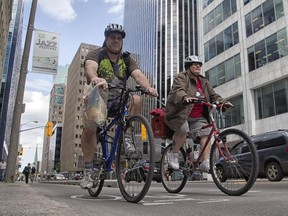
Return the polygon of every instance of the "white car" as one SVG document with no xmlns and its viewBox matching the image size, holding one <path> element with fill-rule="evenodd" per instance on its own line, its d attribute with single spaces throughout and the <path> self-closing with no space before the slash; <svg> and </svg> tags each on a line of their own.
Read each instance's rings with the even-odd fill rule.
<svg viewBox="0 0 288 216">
<path fill-rule="evenodd" d="M 57 180 L 65 180 L 66 179 L 64 175 L 62 174 L 55 174 L 54 179 Z"/>
</svg>

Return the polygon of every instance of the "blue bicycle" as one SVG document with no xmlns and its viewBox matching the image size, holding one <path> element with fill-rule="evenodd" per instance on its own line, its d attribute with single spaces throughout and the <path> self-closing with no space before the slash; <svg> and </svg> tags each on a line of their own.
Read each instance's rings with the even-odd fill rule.
<svg viewBox="0 0 288 216">
<path fill-rule="evenodd" d="M 117 114 L 113 119 L 97 132 L 97 147 L 94 156 L 94 168 L 99 170 L 96 177 L 92 188 L 87 190 L 92 197 L 97 197 L 100 193 L 103 187 L 107 174 L 114 171 L 114 165 L 116 165 L 116 176 L 119 188 L 122 195 L 128 202 L 136 203 L 142 200 L 148 191 L 151 184 L 154 170 L 154 157 L 155 153 L 154 138 L 151 126 L 147 119 L 141 115 L 136 115 L 128 117 L 128 113 L 127 104 L 132 94 L 136 93 L 147 94 L 148 92 L 138 87 L 134 89 L 126 88 L 122 88 L 118 86 L 109 86 L 109 88 L 116 88 L 121 89 L 120 108 Z M 125 147 L 125 139 L 128 135 L 130 138 L 130 143 L 134 146 L 135 151 L 131 153 L 126 152 Z"/>
</svg>

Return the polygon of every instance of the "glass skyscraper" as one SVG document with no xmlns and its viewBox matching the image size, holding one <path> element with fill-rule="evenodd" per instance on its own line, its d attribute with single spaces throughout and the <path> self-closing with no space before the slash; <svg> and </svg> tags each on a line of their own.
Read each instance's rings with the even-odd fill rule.
<svg viewBox="0 0 288 216">
<path fill-rule="evenodd" d="M 157 1 L 153 0 L 126 0 L 124 10 L 124 28 L 127 34 L 124 43 L 124 48 L 136 55 L 140 63 L 140 67 L 147 76 L 150 82 L 158 91 L 160 100 L 165 103 L 168 94 L 175 75 L 184 69 L 184 58 L 193 54 L 198 55 L 198 39 L 197 34 L 198 30 L 196 0 L 161 0 Z M 144 106 L 144 115 L 149 116 L 148 111 L 158 106 L 162 106 L 161 102 L 155 102 Z"/>
</svg>

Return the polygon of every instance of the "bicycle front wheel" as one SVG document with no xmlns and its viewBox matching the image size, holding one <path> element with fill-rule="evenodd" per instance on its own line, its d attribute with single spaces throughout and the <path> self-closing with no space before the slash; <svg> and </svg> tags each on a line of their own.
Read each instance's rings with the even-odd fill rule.
<svg viewBox="0 0 288 216">
<path fill-rule="evenodd" d="M 93 197 L 97 197 L 100 193 L 102 190 L 104 184 L 105 176 L 105 163 L 104 158 L 106 158 L 106 153 L 104 149 L 104 145 L 103 140 L 98 140 L 96 150 L 94 154 L 93 167 L 96 170 L 94 174 L 95 175 L 94 178 L 93 186 L 92 188 L 88 188 L 88 193 Z"/>
<path fill-rule="evenodd" d="M 180 148 L 179 157 L 179 162 L 180 168 L 179 170 L 175 170 L 171 168 L 168 164 L 168 154 L 172 151 L 173 145 L 171 139 L 171 143 L 167 146 L 162 154 L 160 165 L 160 167 L 161 181 L 163 185 L 167 192 L 172 193 L 179 193 L 184 187 L 187 181 L 187 176 L 185 173 L 185 169 L 186 171 L 188 167 L 185 166 L 186 157 L 186 153 L 182 147 Z"/>
<path fill-rule="evenodd" d="M 143 199 L 148 191 L 152 181 L 154 171 L 155 155 L 155 143 L 153 133 L 150 124 L 144 116 L 140 115 L 135 115 L 128 119 L 126 123 L 126 126 L 119 140 L 116 158 L 116 171 L 117 179 L 120 191 L 123 197 L 129 202 L 136 203 Z M 134 151 L 127 153 L 126 149 L 127 145 L 134 146 Z M 127 138 L 129 139 L 127 142 Z"/>
<path fill-rule="evenodd" d="M 210 159 L 210 171 L 213 179 L 217 187 L 223 192 L 228 195 L 232 195 L 237 196 L 241 195 L 247 192 L 253 185 L 256 180 L 258 173 L 258 165 L 259 167 L 258 155 L 255 146 L 249 137 L 243 132 L 237 129 L 227 129 L 220 134 L 217 141 L 212 145 Z"/>
</svg>

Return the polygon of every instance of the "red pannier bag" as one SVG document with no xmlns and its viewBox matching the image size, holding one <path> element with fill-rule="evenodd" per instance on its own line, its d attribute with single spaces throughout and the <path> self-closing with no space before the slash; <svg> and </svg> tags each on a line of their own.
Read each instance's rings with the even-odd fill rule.
<svg viewBox="0 0 288 216">
<path fill-rule="evenodd" d="M 173 131 L 166 125 L 164 121 L 165 115 L 165 109 L 163 108 L 156 108 L 158 109 L 151 110 L 150 113 L 152 116 L 152 122 L 151 124 L 155 139 L 156 138 L 161 138 L 165 139 L 167 138 L 171 138 L 173 134 Z"/>
</svg>

